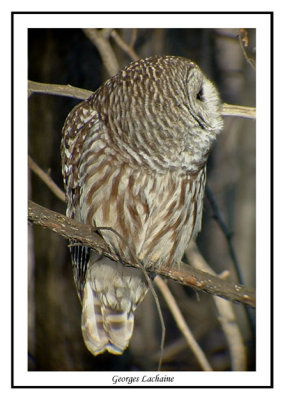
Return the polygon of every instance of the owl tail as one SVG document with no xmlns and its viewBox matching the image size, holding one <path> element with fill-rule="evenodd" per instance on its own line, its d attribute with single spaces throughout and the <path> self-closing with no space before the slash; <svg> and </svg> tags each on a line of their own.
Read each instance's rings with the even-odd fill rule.
<svg viewBox="0 0 285 400">
<path fill-rule="evenodd" d="M 134 313 L 131 309 L 130 312 L 125 311 L 117 312 L 109 307 L 103 306 L 97 293 L 92 288 L 89 282 L 87 282 L 84 291 L 84 300 L 82 312 L 82 332 L 85 343 L 88 349 L 93 355 L 97 355 L 105 351 L 118 355 L 122 354 L 124 350 L 128 347 L 129 342 L 133 332 L 134 322 Z"/>
<path fill-rule="evenodd" d="M 105 261 L 102 266 L 102 261 L 93 265 L 92 270 L 87 273 L 87 279 L 84 287 L 82 307 L 82 319 L 81 324 L 83 337 L 87 348 L 93 355 L 97 355 L 106 351 L 116 355 L 121 355 L 128 346 L 133 333 L 134 325 L 134 312 L 138 304 L 145 296 L 147 289 L 139 271 L 133 268 L 124 267 L 110 260 Z"/>
</svg>

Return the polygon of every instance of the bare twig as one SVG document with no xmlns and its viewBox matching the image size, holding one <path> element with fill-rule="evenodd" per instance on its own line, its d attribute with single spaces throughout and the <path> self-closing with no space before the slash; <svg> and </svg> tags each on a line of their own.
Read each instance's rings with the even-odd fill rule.
<svg viewBox="0 0 285 400">
<path fill-rule="evenodd" d="M 228 103 L 223 103 L 221 112 L 222 116 L 241 117 L 241 118 L 250 119 L 256 119 L 256 109 L 253 107 L 235 105 L 227 104 Z"/>
<path fill-rule="evenodd" d="M 40 93 L 44 94 L 64 96 L 73 98 L 82 99 L 87 99 L 91 95 L 94 93 L 91 91 L 75 87 L 70 85 L 52 84 L 43 83 L 31 81 L 29 79 L 28 84 L 28 92 L 29 96 L 33 93 Z"/>
<path fill-rule="evenodd" d="M 228 342 L 231 360 L 232 371 L 242 371 L 246 370 L 246 354 L 242 336 L 237 323 L 232 304 L 229 302 L 217 296 L 213 296 L 214 301 L 219 315 L 218 317 L 224 333 Z M 202 271 L 208 272 L 214 275 L 214 272 L 202 256 L 195 242 L 192 241 L 186 252 L 187 261 Z"/>
<path fill-rule="evenodd" d="M 63 191 L 59 188 L 49 175 L 40 168 L 33 160 L 29 155 L 28 157 L 28 164 L 30 169 L 42 180 L 57 197 L 64 202 L 65 202 L 65 195 Z"/>
<path fill-rule="evenodd" d="M 138 30 L 135 28 L 132 29 L 132 34 L 131 39 L 129 45 L 129 46 L 133 48 L 137 39 Z"/>
<path fill-rule="evenodd" d="M 248 47 L 248 33 L 246 29 L 240 29 L 240 31 L 238 35 L 238 37 L 241 49 L 245 59 L 250 66 L 255 70 L 256 66 L 255 65 L 255 61 L 251 58 L 249 57 L 245 48 L 246 47 Z"/>
<path fill-rule="evenodd" d="M 94 232 L 94 227 L 80 223 L 63 215 L 50 210 L 35 203 L 29 201 L 28 215 L 29 221 L 47 228 L 70 240 L 77 241 L 116 261 L 120 261 L 125 265 L 140 268 L 140 265 L 130 264 L 129 260 L 121 259 L 110 249 L 102 238 Z M 180 283 L 208 293 L 227 298 L 228 300 L 240 302 L 255 307 L 255 291 L 251 289 L 247 289 L 239 285 L 226 281 L 207 273 L 202 272 L 185 263 L 181 263 L 180 265 L 174 268 L 169 268 L 166 266 L 161 266 L 153 265 L 149 267 L 149 271 L 172 279 Z"/>
<path fill-rule="evenodd" d="M 219 37 L 221 37 L 227 39 L 233 39 L 231 40 L 236 41 L 237 37 L 236 33 L 232 32 L 233 31 L 229 31 L 226 29 L 215 29 L 215 35 Z"/>
<path fill-rule="evenodd" d="M 135 52 L 132 47 L 125 42 L 120 36 L 116 30 L 112 30 L 111 35 L 111 36 L 122 50 L 127 54 L 129 55 L 129 56 L 132 60 L 136 60 L 140 58 L 139 57 Z"/>
<path fill-rule="evenodd" d="M 114 75 L 118 72 L 120 68 L 113 50 L 110 44 L 108 39 L 105 36 L 103 30 L 103 34 L 97 29 L 82 29 L 85 34 L 96 47 L 98 50 L 100 54 L 104 64 L 110 76 Z"/>
<path fill-rule="evenodd" d="M 104 28 L 100 30 L 100 33 L 105 39 L 109 39 L 110 36 L 112 31 L 113 31 L 113 28 Z M 98 29 L 97 32 L 99 32 Z"/>
<path fill-rule="evenodd" d="M 184 337 L 185 336 L 180 336 L 178 339 L 165 346 L 163 354 L 163 362 L 165 362 L 170 361 L 177 358 L 177 354 L 183 351 L 188 348 L 188 345 Z M 152 358 L 155 363 L 158 360 L 160 356 L 160 352 L 156 351 L 158 352 L 154 352 L 151 358 Z"/>
<path fill-rule="evenodd" d="M 213 371 L 213 370 L 204 353 L 195 339 L 184 318 L 177 304 L 175 299 L 171 293 L 167 285 L 159 275 L 155 279 L 155 283 L 160 290 L 181 332 L 185 338 L 189 346 L 193 352 L 199 363 L 201 367 L 204 371 Z"/>
<path fill-rule="evenodd" d="M 241 269 L 239 265 L 232 241 L 232 232 L 230 232 L 228 228 L 224 222 L 218 207 L 215 200 L 214 196 L 207 183 L 206 186 L 206 195 L 214 213 L 214 218 L 217 222 L 221 229 L 226 239 L 228 246 L 229 251 L 237 274 L 238 280 L 240 284 L 244 285 L 244 281 L 242 275 Z"/>
</svg>

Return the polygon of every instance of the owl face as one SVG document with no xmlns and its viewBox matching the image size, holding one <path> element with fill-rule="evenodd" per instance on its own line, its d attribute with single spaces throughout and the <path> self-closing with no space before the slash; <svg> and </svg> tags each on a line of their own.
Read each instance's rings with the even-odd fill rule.
<svg viewBox="0 0 285 400">
<path fill-rule="evenodd" d="M 115 146 L 120 154 L 124 154 L 134 162 L 140 165 L 157 165 L 154 169 L 158 172 L 167 169 L 187 170 L 192 172 L 206 160 L 212 144 L 217 134 L 221 131 L 223 124 L 220 114 L 220 101 L 217 91 L 212 83 L 205 77 L 196 64 L 186 59 L 178 57 L 167 56 L 163 57 L 152 57 L 134 62 L 108 81 L 97 91 L 93 101 L 93 106 L 98 110 L 102 124 L 102 128 Z"/>
<path fill-rule="evenodd" d="M 219 95 L 215 87 L 205 76 L 197 66 L 189 70 L 187 82 L 187 95 L 185 119 L 185 129 L 187 133 L 185 137 L 184 148 L 181 155 L 181 161 L 184 168 L 188 165 L 192 171 L 197 166 L 206 161 L 208 154 L 215 139 L 216 135 L 220 133 L 223 127 L 223 121 L 221 115 L 221 105 Z"/>
<path fill-rule="evenodd" d="M 197 121 L 198 125 L 208 133 L 218 134 L 223 127 L 223 122 L 220 114 L 221 106 L 218 92 L 214 86 L 203 74 L 197 67 L 195 67 L 190 69 L 187 83 L 188 91 L 189 111 L 192 117 Z"/>
</svg>

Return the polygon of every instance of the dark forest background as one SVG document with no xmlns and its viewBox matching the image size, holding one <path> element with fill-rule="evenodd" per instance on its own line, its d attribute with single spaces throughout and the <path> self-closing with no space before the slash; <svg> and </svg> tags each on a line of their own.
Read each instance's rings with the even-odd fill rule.
<svg viewBox="0 0 285 400">
<path fill-rule="evenodd" d="M 84 346 L 80 326 L 81 309 L 74 286 L 70 257 L 66 240 L 55 234 L 38 226 L 29 226 L 29 370 L 47 371 L 112 370 L 155 370 L 159 358 L 161 329 L 154 302 L 150 293 L 136 312 L 134 337 L 128 350 L 120 357 L 104 354 L 94 358 Z M 224 117 L 224 131 L 218 138 L 208 162 L 208 183 L 222 217 L 232 237 L 232 241 L 246 286 L 255 287 L 255 124 L 253 120 L 234 117 Z M 155 55 L 174 55 L 186 57 L 196 62 L 217 87 L 224 103 L 255 106 L 255 72 L 246 58 L 238 37 L 239 29 L 117 29 L 118 34 L 128 43 L 134 41 L 134 49 L 140 57 Z M 97 50 L 81 29 L 30 29 L 28 35 L 28 79 L 39 82 L 70 85 L 95 91 L 109 76 Z M 63 189 L 60 154 L 61 129 L 68 113 L 79 101 L 72 98 L 33 93 L 29 100 L 29 154 L 38 165 L 52 177 L 59 187 Z M 172 282 L 168 283 L 189 326 L 215 371 L 231 370 L 231 362 L 227 341 L 219 322 L 212 297 Z M 197 240 L 198 248 L 215 272 L 230 271 L 230 279 L 238 281 L 226 238 L 219 225 L 207 196 L 204 203 L 203 228 Z M 162 369 L 168 371 L 200 370 L 200 367 L 177 327 L 163 299 L 159 295 L 166 326 L 166 357 Z M 29 198 L 39 204 L 65 214 L 65 206 L 45 185 L 36 175 L 29 171 Z M 246 348 L 247 356 L 246 370 L 255 369 L 254 334 L 243 305 L 233 305 Z M 111 38 L 111 43 L 121 68 L 132 60 Z M 250 57 L 255 57 L 255 30 L 247 29 L 248 43 L 246 50 Z"/>
</svg>

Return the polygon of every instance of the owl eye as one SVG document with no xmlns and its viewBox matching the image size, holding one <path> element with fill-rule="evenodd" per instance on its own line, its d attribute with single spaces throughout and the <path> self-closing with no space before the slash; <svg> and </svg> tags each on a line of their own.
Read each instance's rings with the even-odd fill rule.
<svg viewBox="0 0 285 400">
<path fill-rule="evenodd" d="M 203 88 L 201 87 L 200 91 L 197 93 L 196 98 L 197 100 L 202 101 L 204 100 L 203 95 Z"/>
</svg>

